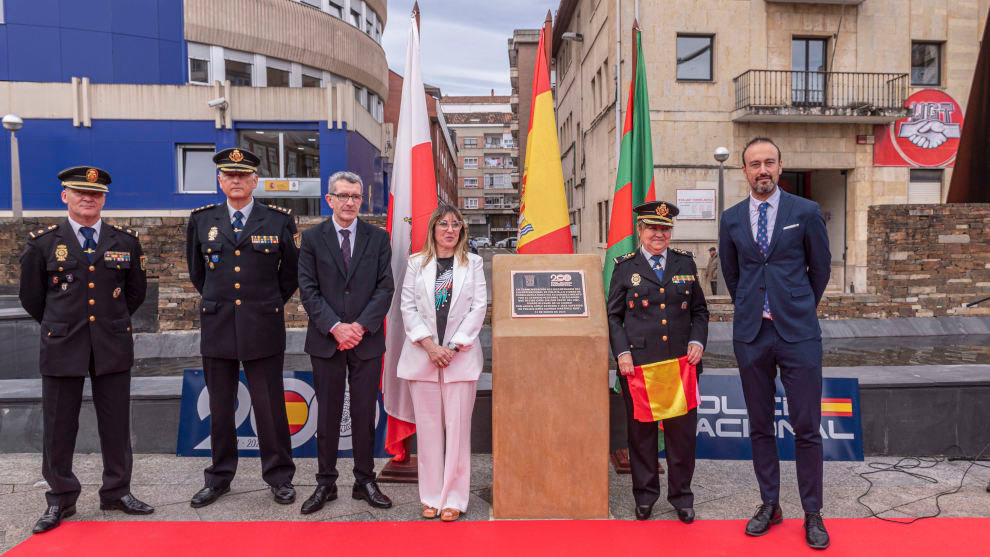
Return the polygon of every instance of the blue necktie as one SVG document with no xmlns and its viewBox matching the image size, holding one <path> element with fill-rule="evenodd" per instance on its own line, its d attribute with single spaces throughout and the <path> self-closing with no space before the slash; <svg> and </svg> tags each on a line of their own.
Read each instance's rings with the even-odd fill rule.
<svg viewBox="0 0 990 557">
<path fill-rule="evenodd" d="M 94 258 L 97 244 L 94 238 L 95 229 L 91 227 L 81 227 L 80 230 L 84 237 L 83 249 L 87 256 L 90 263 L 92 263 Z"/>
<path fill-rule="evenodd" d="M 762 202 L 759 207 L 759 215 L 757 225 L 757 233 L 756 240 L 761 253 L 766 258 L 769 251 L 768 228 L 768 220 L 767 213 L 769 205 L 767 202 Z M 768 294 L 765 289 L 764 302 L 762 310 L 768 315 L 770 314 L 768 299 Z"/>
<path fill-rule="evenodd" d="M 244 225 L 242 219 L 244 215 L 241 211 L 235 211 L 234 216 L 233 228 L 235 235 L 235 239 L 239 240 L 239 236 L 243 229 Z"/>
<path fill-rule="evenodd" d="M 656 255 L 651 258 L 653 268 L 658 279 L 662 283 L 663 281 L 663 268 L 661 265 L 661 255 Z"/>
</svg>

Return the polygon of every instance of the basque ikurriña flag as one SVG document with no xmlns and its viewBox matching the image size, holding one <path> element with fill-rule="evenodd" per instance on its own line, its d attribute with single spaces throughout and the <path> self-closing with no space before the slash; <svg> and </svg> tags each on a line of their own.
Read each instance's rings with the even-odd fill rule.
<svg viewBox="0 0 990 557">
<path fill-rule="evenodd" d="M 429 216 L 437 206 L 437 193 L 428 115 L 420 63 L 420 48 L 417 4 L 414 8 L 408 37 L 405 70 L 396 136 L 395 156 L 390 190 L 387 226 L 391 239 L 391 266 L 396 287 L 386 322 L 386 349 L 382 382 L 383 399 L 388 418 L 385 449 L 398 461 L 404 461 L 407 456 L 402 441 L 416 432 L 412 402 L 406 383 L 397 377 L 397 364 L 405 337 L 405 332 L 400 307 L 400 297 L 409 255 L 422 249 L 426 239 Z"/>
<path fill-rule="evenodd" d="M 634 419 L 641 422 L 652 422 L 684 415 L 699 404 L 699 395 L 696 370 L 696 366 L 688 363 L 688 355 L 679 358 L 634 367 L 634 375 L 627 377 L 628 385 L 634 408 Z"/>
<path fill-rule="evenodd" d="M 613 259 L 637 249 L 633 213 L 633 207 L 642 203 L 656 200 L 653 165 L 649 105 L 649 100 L 639 25 L 634 22 L 633 33 L 633 54 L 632 65 L 634 72 L 630 85 L 625 122 L 622 133 L 621 146 L 607 239 L 607 248 L 604 265 L 604 287 L 607 296 L 615 263 Z"/>
<path fill-rule="evenodd" d="M 526 149 L 519 219 L 517 254 L 573 254 L 573 248 L 567 202 L 562 171 L 549 68 L 546 53 L 550 15 L 548 11 L 547 22 L 541 32 L 534 71 L 531 110 Z"/>
</svg>

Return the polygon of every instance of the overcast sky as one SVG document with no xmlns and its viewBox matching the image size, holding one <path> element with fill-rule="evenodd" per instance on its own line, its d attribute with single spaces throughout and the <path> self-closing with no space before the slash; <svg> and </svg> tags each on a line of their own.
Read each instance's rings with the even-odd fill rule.
<svg viewBox="0 0 990 557">
<path fill-rule="evenodd" d="M 439 87 L 444 95 L 488 95 L 493 88 L 496 95 L 510 95 L 507 43 L 514 29 L 536 29 L 542 26 L 548 9 L 555 13 L 560 0 L 419 0 L 421 12 L 421 59 L 424 82 Z M 383 42 L 389 67 L 404 76 L 406 50 L 413 0 L 388 0 L 387 22 Z"/>
</svg>

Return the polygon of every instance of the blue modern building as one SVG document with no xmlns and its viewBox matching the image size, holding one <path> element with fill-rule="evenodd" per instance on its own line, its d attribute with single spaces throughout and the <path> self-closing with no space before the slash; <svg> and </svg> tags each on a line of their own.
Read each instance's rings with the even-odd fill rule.
<svg viewBox="0 0 990 557">
<path fill-rule="evenodd" d="M 222 199 L 211 159 L 214 150 L 237 146 L 251 150 L 262 158 L 257 195 L 302 214 L 327 213 L 322 197 L 329 174 L 345 169 L 359 173 L 366 183 L 365 213 L 384 213 L 386 206 L 386 178 L 384 100 L 388 93 L 388 69 L 381 43 L 387 0 L 38 0 L 0 0 L 0 114 L 15 113 L 25 121 L 17 133 L 25 215 L 63 211 L 56 173 L 67 166 L 90 164 L 107 169 L 114 179 L 106 206 L 110 214 L 135 215 L 178 214 Z M 0 133 L 0 215 L 11 208 L 10 133 Z"/>
</svg>

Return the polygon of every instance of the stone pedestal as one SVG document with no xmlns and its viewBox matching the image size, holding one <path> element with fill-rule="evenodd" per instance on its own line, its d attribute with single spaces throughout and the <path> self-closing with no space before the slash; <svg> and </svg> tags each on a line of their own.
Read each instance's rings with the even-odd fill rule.
<svg viewBox="0 0 990 557">
<path fill-rule="evenodd" d="M 596 255 L 497 255 L 493 260 L 492 284 L 493 288 L 492 340 L 493 502 L 495 518 L 560 518 L 577 519 L 608 517 L 608 476 L 609 422 L 607 378 L 608 370 L 608 333 L 600 257 Z M 584 272 L 587 317 L 512 317 L 512 271 Z"/>
</svg>

